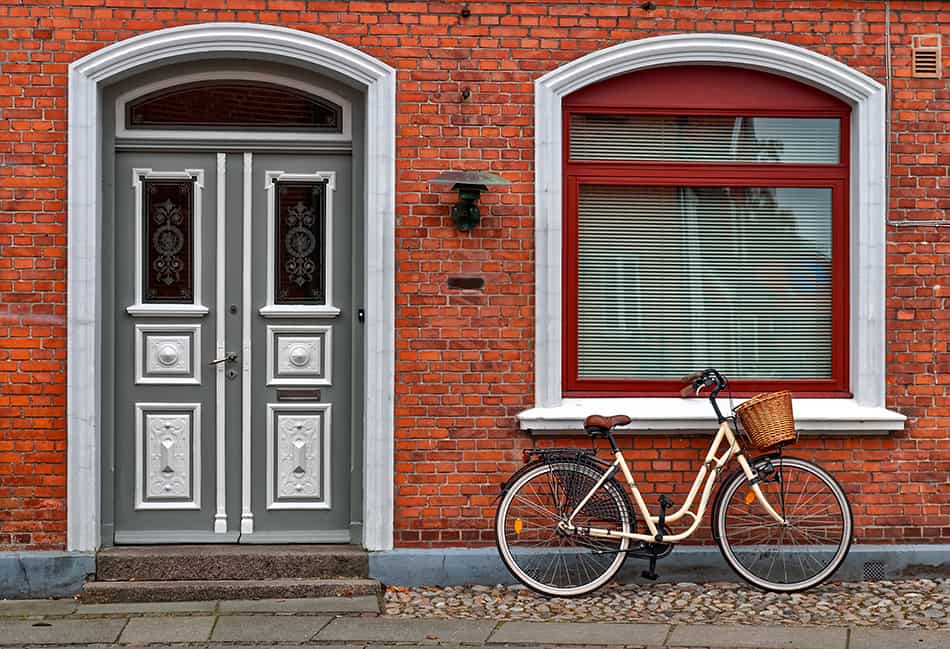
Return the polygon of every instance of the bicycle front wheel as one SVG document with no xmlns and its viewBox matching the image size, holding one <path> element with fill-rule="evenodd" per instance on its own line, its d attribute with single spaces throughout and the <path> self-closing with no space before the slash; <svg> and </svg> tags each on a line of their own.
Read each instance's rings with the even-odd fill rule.
<svg viewBox="0 0 950 649">
<path fill-rule="evenodd" d="M 623 564 L 630 541 L 626 538 L 595 538 L 586 534 L 582 528 L 594 527 L 629 533 L 635 525 L 631 507 L 622 488 L 612 477 L 597 489 L 572 520 L 574 531 L 566 531 L 565 524 L 573 511 L 594 488 L 606 469 L 568 460 L 556 460 L 528 466 L 519 473 L 502 498 L 496 516 L 496 540 L 501 557 L 514 576 L 529 588 L 549 596 L 572 597 L 591 592 L 609 581 Z"/>
<path fill-rule="evenodd" d="M 850 547 L 853 527 L 851 510 L 845 493 L 836 480 L 821 467 L 802 459 L 776 456 L 768 459 L 774 471 L 768 474 L 761 471 L 759 484 L 769 504 L 786 520 L 786 525 L 776 521 L 758 501 L 745 474 L 740 470 L 728 478 L 719 492 L 713 514 L 713 534 L 726 561 L 745 580 L 761 589 L 778 592 L 797 592 L 816 586 L 830 577 L 844 561 Z M 753 464 L 764 464 L 765 460 Z"/>
</svg>

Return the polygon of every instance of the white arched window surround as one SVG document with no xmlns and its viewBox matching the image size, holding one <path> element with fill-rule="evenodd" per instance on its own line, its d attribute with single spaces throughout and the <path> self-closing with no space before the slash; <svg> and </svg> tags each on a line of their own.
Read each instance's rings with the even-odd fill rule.
<svg viewBox="0 0 950 649">
<path fill-rule="evenodd" d="M 372 551 L 392 548 L 393 530 L 394 329 L 395 223 L 395 69 L 356 49 L 324 37 L 292 29 L 251 23 L 209 23 L 158 30 L 124 40 L 82 57 L 69 66 L 68 161 L 67 390 L 67 550 L 93 552 L 100 543 L 100 434 L 102 319 L 101 289 L 103 273 L 101 258 L 102 161 L 101 145 L 103 114 L 102 87 L 127 76 L 172 63 L 221 57 L 269 60 L 324 72 L 331 71 L 366 92 L 365 250 L 365 298 L 367 307 L 364 329 L 365 376 L 363 482 L 363 544 Z"/>
<path fill-rule="evenodd" d="M 710 430 L 715 427 L 707 401 L 672 398 L 562 398 L 562 154 L 563 150 L 562 99 L 574 91 L 615 76 L 654 67 L 702 64 L 750 68 L 795 79 L 840 98 L 852 107 L 851 127 L 850 238 L 851 254 L 850 319 L 850 379 L 852 399 L 800 399 L 795 402 L 796 421 L 802 431 L 883 433 L 903 427 L 904 416 L 885 409 L 885 260 L 886 166 L 885 89 L 873 79 L 833 59 L 799 47 L 775 41 L 731 34 L 687 34 L 656 37 L 621 44 L 578 58 L 535 81 L 536 324 L 535 407 L 519 414 L 521 428 L 541 432 L 580 430 L 585 415 L 625 413 L 633 418 L 628 430 Z M 701 368 L 683 368 L 684 373 Z"/>
</svg>

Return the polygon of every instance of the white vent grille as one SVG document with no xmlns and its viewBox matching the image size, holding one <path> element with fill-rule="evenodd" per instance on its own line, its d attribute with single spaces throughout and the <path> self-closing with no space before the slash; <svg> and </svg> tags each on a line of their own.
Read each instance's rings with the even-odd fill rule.
<svg viewBox="0 0 950 649">
<path fill-rule="evenodd" d="M 941 38 L 939 34 L 913 36 L 912 47 L 912 60 L 913 76 L 917 78 L 941 78 Z"/>
</svg>

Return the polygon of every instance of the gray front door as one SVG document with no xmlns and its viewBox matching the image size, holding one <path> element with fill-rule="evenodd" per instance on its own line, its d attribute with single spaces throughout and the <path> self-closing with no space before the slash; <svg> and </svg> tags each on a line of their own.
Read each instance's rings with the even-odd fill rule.
<svg viewBox="0 0 950 649">
<path fill-rule="evenodd" d="M 124 150 L 117 153 L 114 222 L 114 469 L 115 543 L 204 542 L 350 542 L 350 530 L 353 418 L 351 399 L 356 317 L 351 299 L 359 278 L 355 276 L 352 206 L 352 157 L 344 154 L 265 153 L 252 151 L 213 153 Z"/>
</svg>

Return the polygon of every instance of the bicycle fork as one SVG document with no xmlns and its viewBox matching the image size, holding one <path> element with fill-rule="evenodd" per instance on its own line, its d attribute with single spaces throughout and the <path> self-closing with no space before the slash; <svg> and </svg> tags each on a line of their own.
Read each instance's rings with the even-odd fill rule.
<svg viewBox="0 0 950 649">
<path fill-rule="evenodd" d="M 742 453 L 737 453 L 736 459 L 749 481 L 751 489 L 759 503 L 772 518 L 777 522 L 783 525 L 788 525 L 787 520 L 775 510 L 766 498 L 760 487 L 761 478 L 755 470 L 753 470 L 748 461 Z"/>
</svg>

